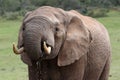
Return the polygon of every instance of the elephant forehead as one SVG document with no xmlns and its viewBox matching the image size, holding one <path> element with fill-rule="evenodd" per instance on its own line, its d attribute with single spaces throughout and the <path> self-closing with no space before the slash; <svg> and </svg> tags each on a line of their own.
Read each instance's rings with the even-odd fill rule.
<svg viewBox="0 0 120 80">
<path fill-rule="evenodd" d="M 33 18 L 37 18 L 44 17 L 45 18 L 54 24 L 59 24 L 64 20 L 59 20 L 61 19 L 57 18 L 55 14 L 56 14 L 58 13 L 54 13 L 46 11 L 42 10 L 44 11 L 34 11 L 23 21 L 26 22 Z"/>
<path fill-rule="evenodd" d="M 40 18 L 38 19 L 45 17 L 43 18 L 47 18 L 45 19 L 48 20 L 54 24 L 60 24 L 61 22 L 56 18 L 54 16 L 50 17 L 47 15 L 33 15 L 29 17 L 24 20 L 24 23 L 29 21 L 30 20 L 36 18 Z"/>
</svg>

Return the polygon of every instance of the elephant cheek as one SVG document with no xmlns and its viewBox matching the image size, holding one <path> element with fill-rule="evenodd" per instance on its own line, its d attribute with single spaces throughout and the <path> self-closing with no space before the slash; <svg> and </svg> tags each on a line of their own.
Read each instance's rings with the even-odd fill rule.
<svg viewBox="0 0 120 80">
<path fill-rule="evenodd" d="M 50 55 L 45 57 L 45 59 L 54 59 L 57 55 L 58 54 L 53 54 L 51 53 Z"/>
</svg>

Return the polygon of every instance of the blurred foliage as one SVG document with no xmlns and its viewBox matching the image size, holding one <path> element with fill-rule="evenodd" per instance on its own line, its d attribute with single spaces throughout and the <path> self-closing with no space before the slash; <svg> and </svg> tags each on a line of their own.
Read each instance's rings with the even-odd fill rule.
<svg viewBox="0 0 120 80">
<path fill-rule="evenodd" d="M 94 17 L 104 17 L 108 15 L 106 14 L 110 11 L 108 9 L 102 8 L 94 8 L 93 10 L 93 7 L 90 11 L 89 9 L 86 15 Z"/>
<path fill-rule="evenodd" d="M 14 20 L 18 19 L 19 13 L 17 12 L 7 12 L 2 16 L 4 17 L 8 20 Z"/>
<path fill-rule="evenodd" d="M 101 17 L 102 15 L 105 16 L 107 12 L 105 9 L 107 8 L 107 10 L 112 7 L 120 7 L 120 0 L 0 0 L 0 16 L 8 15 L 8 13 L 10 17 L 10 15 L 12 16 L 17 14 L 14 12 L 18 12 L 20 16 L 22 16 L 28 11 L 36 9 L 37 7 L 44 6 L 49 6 L 58 7 L 62 8 L 66 10 L 74 9 L 82 13 L 82 14 L 86 14 L 90 16 L 97 17 L 95 16 Z M 99 7 L 101 9 L 98 9 Z M 97 9 L 95 9 L 96 7 Z"/>
</svg>

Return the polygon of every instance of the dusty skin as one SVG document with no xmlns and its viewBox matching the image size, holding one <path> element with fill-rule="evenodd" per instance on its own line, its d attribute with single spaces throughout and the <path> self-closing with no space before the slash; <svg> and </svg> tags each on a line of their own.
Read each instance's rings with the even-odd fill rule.
<svg viewBox="0 0 120 80">
<path fill-rule="evenodd" d="M 109 71 L 110 65 L 110 59 L 111 53 L 110 46 L 110 42 L 109 38 L 108 33 L 104 26 L 93 18 L 81 15 L 81 14 L 74 10 L 69 11 L 65 11 L 59 8 L 56 8 L 48 6 L 44 6 L 32 11 L 27 13 L 20 28 L 18 39 L 18 50 L 13 44 L 13 49 L 16 54 L 19 53 L 21 56 L 22 61 L 28 65 L 29 80 L 108 80 Z M 38 66 L 38 62 L 40 63 L 39 68 Z M 21 47 L 23 51 L 20 51 Z M 38 61 L 41 60 L 40 62 Z"/>
</svg>

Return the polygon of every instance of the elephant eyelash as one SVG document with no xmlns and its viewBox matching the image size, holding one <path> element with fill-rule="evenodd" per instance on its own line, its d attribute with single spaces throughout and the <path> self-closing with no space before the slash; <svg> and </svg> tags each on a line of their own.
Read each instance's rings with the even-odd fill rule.
<svg viewBox="0 0 120 80">
<path fill-rule="evenodd" d="M 25 24 L 23 23 L 22 31 L 23 30 L 24 32 L 25 28 Z"/>
</svg>

